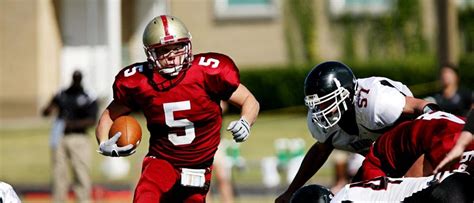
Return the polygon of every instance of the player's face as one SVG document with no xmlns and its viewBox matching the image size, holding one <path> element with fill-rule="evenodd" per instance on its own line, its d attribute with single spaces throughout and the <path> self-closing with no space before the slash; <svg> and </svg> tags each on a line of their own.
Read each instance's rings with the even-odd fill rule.
<svg viewBox="0 0 474 203">
<path fill-rule="evenodd" d="M 337 107 L 338 107 L 336 102 L 335 98 L 330 99 L 316 106 L 315 111 L 316 112 L 318 113 L 318 120 L 319 120 L 325 124 L 323 125 L 329 125 L 330 123 L 337 122 L 340 112 Z"/>
<path fill-rule="evenodd" d="M 185 51 L 186 47 L 186 44 L 182 43 L 177 43 L 179 44 L 173 44 L 161 47 L 156 49 L 154 52 L 155 53 L 159 63 L 161 64 L 161 66 L 165 68 L 170 67 L 174 67 L 182 64 L 184 60 Z"/>
<path fill-rule="evenodd" d="M 341 118 L 343 113 L 348 108 L 345 102 L 349 95 L 349 92 L 343 88 L 339 88 L 339 89 L 331 93 L 321 97 L 319 97 L 316 95 L 309 95 L 305 97 L 305 105 L 309 107 L 312 111 L 311 115 L 314 122 L 318 124 L 320 127 L 327 128 L 336 125 Z"/>
<path fill-rule="evenodd" d="M 451 85 L 457 83 L 457 73 L 453 70 L 450 68 L 445 67 L 441 69 L 441 75 L 440 79 L 442 83 L 443 86 Z"/>
</svg>

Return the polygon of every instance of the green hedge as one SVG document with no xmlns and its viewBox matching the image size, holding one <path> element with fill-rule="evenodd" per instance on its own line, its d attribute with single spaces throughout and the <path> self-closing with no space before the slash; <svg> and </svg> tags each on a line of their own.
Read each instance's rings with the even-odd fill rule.
<svg viewBox="0 0 474 203">
<path fill-rule="evenodd" d="M 312 69 L 312 65 L 297 67 L 280 67 L 252 68 L 245 69 L 241 71 L 241 82 L 245 85 L 252 91 L 260 103 L 262 111 L 293 106 L 303 105 L 304 92 L 303 94 L 304 80 L 307 73 Z M 438 76 L 438 68 L 431 58 L 421 58 L 416 59 L 407 59 L 404 61 L 360 63 L 354 62 L 345 63 L 352 68 L 356 77 L 360 78 L 374 76 L 381 76 L 390 78 L 394 80 L 400 81 L 409 86 L 410 88 L 417 97 L 425 97 L 439 90 L 439 86 L 437 82 Z M 473 71 L 474 63 L 473 57 L 464 57 L 460 63 L 460 69 L 462 84 L 472 89 L 474 75 Z"/>
<path fill-rule="evenodd" d="M 461 59 L 459 65 L 459 72 L 460 76 L 461 84 L 462 85 L 472 90 L 474 90 L 474 53 L 472 54 L 464 55 Z"/>
</svg>

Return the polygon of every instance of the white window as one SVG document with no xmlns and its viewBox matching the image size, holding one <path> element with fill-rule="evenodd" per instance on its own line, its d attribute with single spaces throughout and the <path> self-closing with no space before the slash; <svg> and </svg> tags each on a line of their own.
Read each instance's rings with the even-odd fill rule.
<svg viewBox="0 0 474 203">
<path fill-rule="evenodd" d="M 251 19 L 271 19 L 277 17 L 279 12 L 278 0 L 214 0 L 214 11 L 215 15 L 218 20 L 228 20 Z"/>
<path fill-rule="evenodd" d="M 378 16 L 386 14 L 392 10 L 394 6 L 396 0 L 327 0 L 329 4 L 330 11 L 333 16 L 337 17 L 348 14 L 356 16 L 367 15 Z"/>
</svg>

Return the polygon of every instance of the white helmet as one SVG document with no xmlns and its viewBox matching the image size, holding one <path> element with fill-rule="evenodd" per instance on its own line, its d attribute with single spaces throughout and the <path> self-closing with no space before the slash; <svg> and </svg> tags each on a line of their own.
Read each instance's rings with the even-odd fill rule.
<svg viewBox="0 0 474 203">
<path fill-rule="evenodd" d="M 148 23 L 143 34 L 143 42 L 145 51 L 147 58 L 158 71 L 161 74 L 172 76 L 176 76 L 182 70 L 188 67 L 193 59 L 191 41 L 191 35 L 184 24 L 176 17 L 168 15 L 162 15 L 157 17 L 156 17 Z M 160 57 L 165 57 L 165 54 L 171 52 L 175 53 L 176 57 L 181 57 L 178 64 L 164 64 L 159 61 Z M 182 45 L 170 49 L 168 45 Z"/>
</svg>

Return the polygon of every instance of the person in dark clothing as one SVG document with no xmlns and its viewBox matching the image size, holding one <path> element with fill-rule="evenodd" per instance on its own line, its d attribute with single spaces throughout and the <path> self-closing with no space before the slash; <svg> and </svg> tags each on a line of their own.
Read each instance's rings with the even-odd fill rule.
<svg viewBox="0 0 474 203">
<path fill-rule="evenodd" d="M 462 116 L 466 116 L 469 110 L 469 109 L 473 107 L 474 97 L 473 91 L 463 87 L 459 87 L 459 78 L 458 69 L 455 65 L 447 64 L 442 66 L 440 70 L 440 79 L 442 90 L 434 95 L 433 94 L 433 98 L 442 110 L 456 115 Z"/>
<path fill-rule="evenodd" d="M 58 92 L 43 110 L 42 115 L 47 117 L 55 110 L 58 112 L 52 128 L 50 142 L 52 151 L 53 195 L 54 202 L 66 202 L 69 189 L 70 182 L 69 178 L 64 178 L 69 176 L 69 166 L 72 167 L 74 178 L 73 189 L 79 202 L 90 202 L 92 184 L 90 176 L 91 160 L 91 148 L 90 139 L 87 134 L 87 129 L 96 124 L 98 108 L 98 103 L 94 96 L 85 91 L 81 83 L 82 79 L 82 73 L 76 69 L 72 76 L 72 83 L 69 87 Z"/>
</svg>

